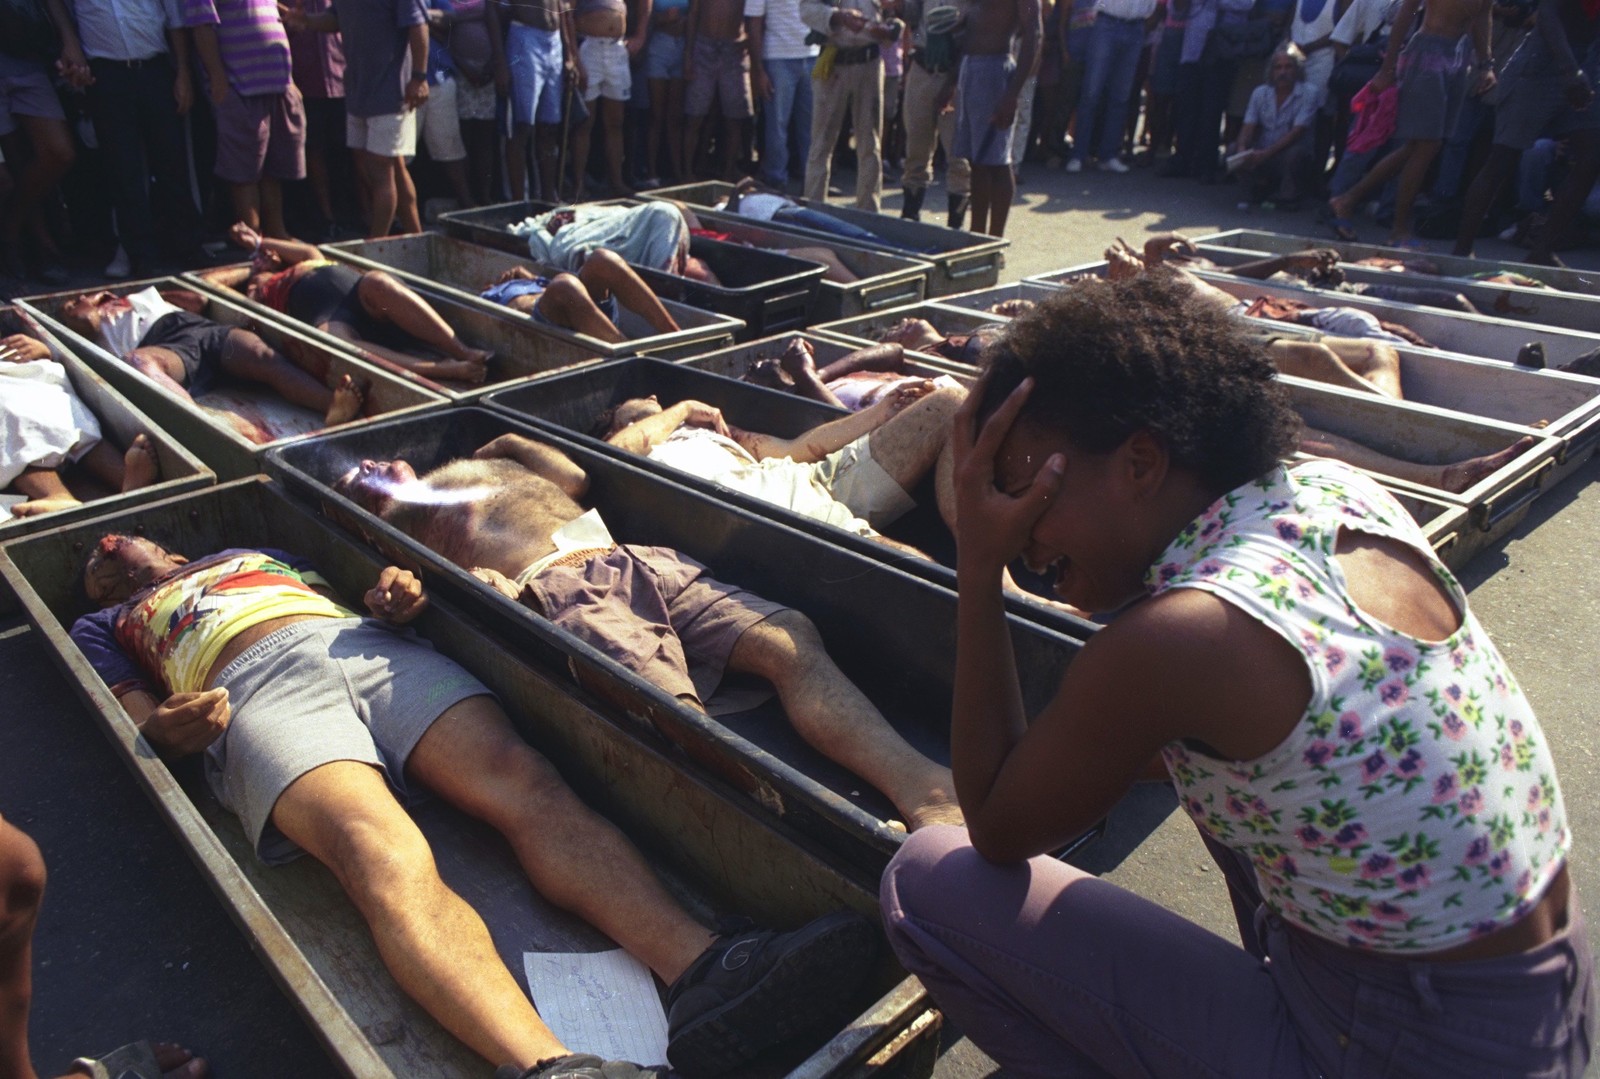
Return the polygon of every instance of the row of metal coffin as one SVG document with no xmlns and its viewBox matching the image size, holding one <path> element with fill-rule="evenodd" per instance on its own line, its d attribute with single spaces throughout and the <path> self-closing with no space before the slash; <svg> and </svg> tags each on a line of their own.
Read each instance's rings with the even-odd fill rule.
<svg viewBox="0 0 1600 1079">
<path fill-rule="evenodd" d="M 309 859 L 272 869 L 260 865 L 235 818 L 216 803 L 195 768 L 169 767 L 153 753 L 66 633 L 83 608 L 76 580 L 85 552 L 108 530 L 137 532 L 191 554 L 238 546 L 283 548 L 312 559 L 338 592 L 353 603 L 386 560 L 265 477 L 254 477 L 24 537 L 0 547 L 0 575 L 21 599 L 53 657 L 272 972 L 344 1071 L 359 1076 L 447 1076 L 483 1073 L 485 1066 L 402 994 L 386 973 L 368 932 L 330 874 Z M 874 917 L 876 873 L 840 855 L 833 822 L 838 798 L 822 792 L 823 812 L 808 826 L 782 783 L 755 788 L 756 800 L 731 786 L 718 751 L 684 738 L 659 709 L 685 709 L 650 686 L 629 679 L 475 594 L 445 572 L 427 573 L 435 603 L 414 628 L 493 689 L 528 742 L 552 760 L 582 797 L 626 831 L 688 909 L 707 919 L 733 912 L 783 927 L 844 907 Z M 484 827 L 436 804 L 426 804 L 416 814 L 448 882 L 484 915 L 502 958 L 517 972 L 525 951 L 595 951 L 610 947 L 603 936 L 535 896 L 507 846 Z M 916 980 L 906 978 L 886 955 L 874 980 L 853 1003 L 859 1014 L 818 1049 L 771 1053 L 747 1074 L 819 1077 L 869 1074 L 892 1060 L 927 1075 L 939 1019 Z M 472 412 L 397 421 L 394 435 L 419 438 Z M 896 837 L 878 826 L 868 838 L 879 862 Z M 762 753 L 746 751 L 737 760 L 762 760 Z"/>
</svg>

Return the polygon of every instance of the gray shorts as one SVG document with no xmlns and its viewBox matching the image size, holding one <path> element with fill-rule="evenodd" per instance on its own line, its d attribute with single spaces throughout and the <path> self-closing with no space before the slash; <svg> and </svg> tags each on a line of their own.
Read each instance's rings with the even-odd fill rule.
<svg viewBox="0 0 1600 1079">
<path fill-rule="evenodd" d="M 1529 35 L 1506 65 L 1496 97 L 1494 144 L 1522 151 L 1530 148 L 1540 138 L 1562 139 L 1576 132 L 1600 128 L 1600 94 L 1592 99 L 1586 109 L 1575 109 L 1567 102 L 1561 76 L 1552 73 L 1555 67 L 1539 33 Z M 1591 73 L 1591 83 L 1594 70 L 1592 66 L 1585 69 Z"/>
<path fill-rule="evenodd" d="M 1007 54 L 965 56 L 961 61 L 956 92 L 956 122 L 954 140 L 948 152 L 955 157 L 966 158 L 971 165 L 995 167 L 1013 165 L 1012 148 L 1014 124 L 1001 128 L 994 127 L 991 120 L 1016 67 L 1015 61 Z"/>
<path fill-rule="evenodd" d="M 709 114 L 714 98 L 720 100 L 722 116 L 739 120 L 753 115 L 753 100 L 750 79 L 750 61 L 747 47 L 743 41 L 728 41 L 702 37 L 696 40 L 692 56 L 693 72 L 685 91 L 685 111 L 688 116 L 703 117 Z"/>
<path fill-rule="evenodd" d="M 1471 70 L 1466 58 L 1468 45 L 1467 38 L 1451 39 L 1441 35 L 1417 33 L 1406 45 L 1399 62 L 1399 102 L 1394 138 L 1400 140 L 1440 140 L 1454 132 L 1461 107 L 1466 97 Z"/>
<path fill-rule="evenodd" d="M 33 117 L 57 120 L 65 120 L 65 114 L 50 78 L 48 70 L 43 64 L 37 64 L 36 70 L 20 71 L 16 74 L 0 76 L 0 135 L 9 135 L 18 128 L 17 117 Z M 20 69 L 25 66 L 25 62 L 12 60 L 8 62 Z"/>
<path fill-rule="evenodd" d="M 403 769 L 412 750 L 432 723 L 455 703 L 490 691 L 453 661 L 437 654 L 428 642 L 371 618 L 310 619 L 289 625 L 250 646 L 219 673 L 214 684 L 228 689 L 232 720 L 223 736 L 206 751 L 205 774 L 218 799 L 240 818 L 259 858 L 266 864 L 283 864 L 305 853 L 271 823 L 271 813 L 279 797 L 296 779 L 327 763 L 346 760 L 363 762 L 379 768 L 402 802 L 410 798 Z"/>
<path fill-rule="evenodd" d="M 709 577 L 706 566 L 669 548 L 620 544 L 608 553 L 595 555 L 579 566 L 551 565 L 527 582 L 521 600 L 556 625 L 673 696 L 708 701 L 717 688 L 738 638 L 754 625 L 788 608 Z"/>
</svg>

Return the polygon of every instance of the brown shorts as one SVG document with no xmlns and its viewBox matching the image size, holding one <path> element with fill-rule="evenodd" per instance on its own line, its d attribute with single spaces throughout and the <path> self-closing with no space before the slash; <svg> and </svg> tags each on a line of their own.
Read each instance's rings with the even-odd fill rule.
<svg viewBox="0 0 1600 1079">
<path fill-rule="evenodd" d="M 216 108 L 217 148 L 214 174 L 228 183 L 253 185 L 264 176 L 281 180 L 299 180 L 305 177 L 305 116 L 300 92 L 292 83 L 284 93 L 243 97 L 231 88 L 224 102 Z"/>
<path fill-rule="evenodd" d="M 579 567 L 551 566 L 526 583 L 522 601 L 561 628 L 673 696 L 693 696 L 703 703 L 715 692 L 736 643 L 745 631 L 786 607 L 709 577 L 706 566 L 670 548 L 621 544 L 608 553 L 597 555 Z"/>
</svg>

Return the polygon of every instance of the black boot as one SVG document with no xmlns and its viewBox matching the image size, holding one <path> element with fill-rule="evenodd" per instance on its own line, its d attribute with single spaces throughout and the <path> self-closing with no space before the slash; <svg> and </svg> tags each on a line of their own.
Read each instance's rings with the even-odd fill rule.
<svg viewBox="0 0 1600 1079">
<path fill-rule="evenodd" d="M 926 193 L 926 187 L 903 186 L 903 201 L 900 216 L 905 219 L 913 221 L 920 221 L 920 213 Z"/>
<path fill-rule="evenodd" d="M 964 194 L 949 194 L 948 199 L 948 212 L 947 227 L 954 229 L 964 229 L 967 211 L 971 197 Z"/>
</svg>

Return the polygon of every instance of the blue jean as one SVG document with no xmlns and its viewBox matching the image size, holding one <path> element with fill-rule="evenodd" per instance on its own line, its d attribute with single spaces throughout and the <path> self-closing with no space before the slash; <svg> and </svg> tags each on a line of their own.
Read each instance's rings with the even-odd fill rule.
<svg viewBox="0 0 1600 1079">
<path fill-rule="evenodd" d="M 812 117 L 812 90 L 810 72 L 814 61 L 809 58 L 764 60 L 764 65 L 773 87 L 773 97 L 763 104 L 765 146 L 761 171 L 766 182 L 772 186 L 783 187 L 789 180 L 789 140 L 791 129 L 796 133 L 798 140 L 798 160 L 803 162 L 808 158 Z"/>
<path fill-rule="evenodd" d="M 1574 891 L 1568 927 L 1547 943 L 1516 955 L 1469 962 L 1432 963 L 1360 954 L 1291 928 L 1266 911 L 1250 867 L 1231 852 L 1208 844 L 1228 884 L 1241 934 L 1241 947 L 1149 901 L 1046 856 L 1011 865 L 991 864 L 969 847 L 965 830 L 938 825 L 911 834 L 884 874 L 880 899 L 890 942 L 906 969 L 920 978 L 947 1016 L 1012 1075 L 1042 1077 L 1136 1075 L 1151 1079 L 1244 1076 L 1308 1079 L 1318 1075 L 1402 1079 L 1461 1075 L 1580 1077 L 1589 1058 L 1594 1019 L 1593 958 Z"/>
<path fill-rule="evenodd" d="M 778 210 L 773 217 L 774 222 L 786 223 L 828 233 L 847 239 L 861 240 L 873 245 L 881 245 L 886 242 L 876 234 L 828 214 L 802 206 L 789 206 Z"/>
<path fill-rule="evenodd" d="M 1096 156 L 1103 161 L 1116 157 L 1120 150 L 1129 102 L 1144 40 L 1143 22 L 1117 19 L 1102 15 L 1095 20 L 1090 33 L 1078 117 L 1078 133 L 1073 156 L 1081 160 L 1087 158 L 1091 144 L 1097 147 Z M 1096 130 L 1099 134 L 1098 140 L 1092 140 Z"/>
</svg>

